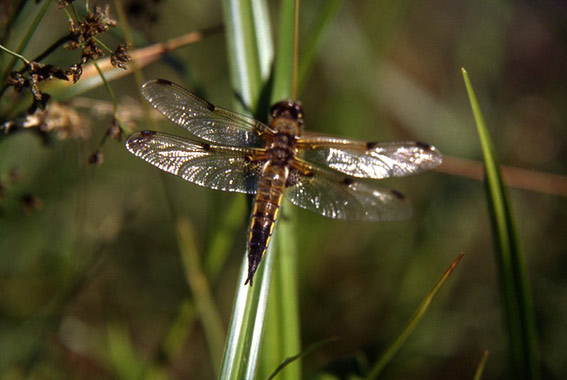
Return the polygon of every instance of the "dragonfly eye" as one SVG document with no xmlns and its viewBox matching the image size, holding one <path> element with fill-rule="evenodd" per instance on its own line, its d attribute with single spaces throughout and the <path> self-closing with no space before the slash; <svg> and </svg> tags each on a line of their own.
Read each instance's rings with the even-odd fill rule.
<svg viewBox="0 0 567 380">
<path fill-rule="evenodd" d="M 300 102 L 295 102 L 291 100 L 286 100 L 278 102 L 271 107 L 270 114 L 272 119 L 280 117 L 290 118 L 302 122 L 303 120 L 303 110 L 302 106 Z"/>
</svg>

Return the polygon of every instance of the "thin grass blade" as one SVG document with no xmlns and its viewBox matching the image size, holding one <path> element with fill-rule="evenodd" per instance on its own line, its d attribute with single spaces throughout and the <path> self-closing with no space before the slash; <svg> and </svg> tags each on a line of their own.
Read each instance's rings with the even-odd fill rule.
<svg viewBox="0 0 567 380">
<path fill-rule="evenodd" d="M 475 372 L 475 374 L 473 380 L 481 380 L 487 360 L 489 355 L 489 351 L 485 350 L 483 353 L 481 360 Z"/>
<path fill-rule="evenodd" d="M 502 288 L 508 334 L 508 345 L 513 374 L 515 379 L 537 379 L 541 377 L 540 372 L 533 305 L 528 284 L 527 273 L 515 221 L 494 149 L 476 96 L 467 73 L 463 68 L 463 75 L 475 120 L 483 153 L 486 181 L 487 197 L 495 242 L 500 281 Z"/>
<path fill-rule="evenodd" d="M 400 335 L 399 335 L 371 369 L 366 378 L 368 380 L 377 378 L 381 373 L 413 331 L 421 320 L 434 298 L 451 274 L 464 255 L 462 252 L 458 256 L 435 284 L 426 296 Z"/>
</svg>

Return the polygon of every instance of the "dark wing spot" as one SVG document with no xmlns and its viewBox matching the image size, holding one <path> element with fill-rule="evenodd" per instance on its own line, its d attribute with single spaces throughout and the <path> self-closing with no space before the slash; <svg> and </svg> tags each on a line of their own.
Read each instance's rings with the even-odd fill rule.
<svg viewBox="0 0 567 380">
<path fill-rule="evenodd" d="M 422 142 L 418 141 L 416 142 L 416 146 L 417 146 L 423 149 L 428 151 L 433 149 L 432 145 Z"/>
<path fill-rule="evenodd" d="M 378 143 L 376 142 L 367 142 L 366 147 L 367 150 L 371 150 L 375 148 Z"/>
<path fill-rule="evenodd" d="M 146 130 L 142 131 L 141 130 L 140 134 L 142 138 L 149 138 L 155 135 L 156 133 L 157 132 Z"/>
<path fill-rule="evenodd" d="M 216 106 L 209 102 L 203 99 L 204 102 L 206 103 L 207 107 L 210 111 L 214 111 L 216 107 Z"/>
<path fill-rule="evenodd" d="M 341 182 L 341 184 L 346 185 L 344 186 L 348 186 L 354 183 L 354 180 L 353 179 L 349 177 L 345 177 Z"/>
<path fill-rule="evenodd" d="M 405 196 L 400 192 L 396 190 L 391 190 L 391 194 L 395 196 L 397 198 L 401 200 L 405 199 Z"/>
<path fill-rule="evenodd" d="M 210 150 L 211 147 L 210 144 L 204 142 L 200 143 L 200 144 L 203 149 L 204 150 L 206 151 Z"/>
<path fill-rule="evenodd" d="M 157 83 L 161 85 L 166 85 L 170 86 L 168 85 L 173 85 L 173 83 L 167 80 L 163 79 L 157 79 L 156 82 Z"/>
</svg>

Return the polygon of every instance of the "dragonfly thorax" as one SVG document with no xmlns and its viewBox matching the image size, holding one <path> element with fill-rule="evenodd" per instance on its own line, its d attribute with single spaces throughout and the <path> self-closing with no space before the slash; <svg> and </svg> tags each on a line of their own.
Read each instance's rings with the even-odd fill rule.
<svg viewBox="0 0 567 380">
<path fill-rule="evenodd" d="M 269 156 L 271 160 L 280 164 L 286 164 L 295 156 L 297 152 L 296 143 L 296 137 L 295 135 L 282 132 L 278 132 L 275 136 L 267 151 Z"/>
<path fill-rule="evenodd" d="M 285 165 L 297 154 L 297 150 L 296 146 L 297 138 L 302 134 L 303 120 L 303 112 L 301 103 L 288 100 L 275 103 L 271 109 L 271 116 L 270 127 L 276 132 L 273 136 L 273 140 L 269 143 L 268 154 L 273 162 L 280 164 Z"/>
</svg>

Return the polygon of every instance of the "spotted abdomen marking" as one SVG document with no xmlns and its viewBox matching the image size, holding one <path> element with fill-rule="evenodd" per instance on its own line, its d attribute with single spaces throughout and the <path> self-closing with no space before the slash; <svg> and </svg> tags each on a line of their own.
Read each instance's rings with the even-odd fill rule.
<svg viewBox="0 0 567 380">
<path fill-rule="evenodd" d="M 253 208 L 249 233 L 248 246 L 248 253 L 249 269 L 248 278 L 245 283 L 252 285 L 253 276 L 257 268 L 265 253 L 271 237 L 278 214 L 282 199 L 282 197 L 289 171 L 288 167 L 284 165 L 275 164 L 271 161 L 267 161 L 263 169 L 262 177 L 259 182 Z"/>
</svg>

